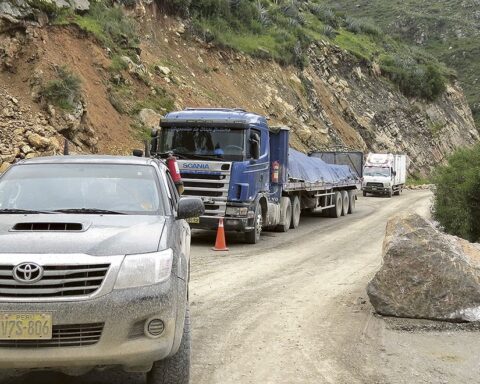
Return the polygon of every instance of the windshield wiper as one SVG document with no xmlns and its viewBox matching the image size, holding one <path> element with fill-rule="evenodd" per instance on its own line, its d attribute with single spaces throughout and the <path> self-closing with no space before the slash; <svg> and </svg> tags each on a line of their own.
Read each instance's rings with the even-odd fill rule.
<svg viewBox="0 0 480 384">
<path fill-rule="evenodd" d="M 54 211 L 58 213 L 85 214 L 103 214 L 120 215 L 124 215 L 126 214 L 121 212 L 115 211 L 102 209 L 92 208 L 72 208 L 68 209 L 58 209 Z"/>
<path fill-rule="evenodd" d="M 0 209 L 0 214 L 52 214 L 57 213 L 54 211 L 32 210 L 24 209 L 20 209 L 12 208 L 10 209 Z"/>
</svg>

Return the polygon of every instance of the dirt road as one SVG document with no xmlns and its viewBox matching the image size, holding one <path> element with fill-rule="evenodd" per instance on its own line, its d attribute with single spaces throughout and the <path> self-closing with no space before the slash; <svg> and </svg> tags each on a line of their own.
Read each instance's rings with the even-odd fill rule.
<svg viewBox="0 0 480 384">
<path fill-rule="evenodd" d="M 211 249 L 215 234 L 195 231 L 192 248 L 191 310 L 193 321 L 193 367 L 192 384 L 269 383 L 282 384 L 305 383 L 479 383 L 480 371 L 478 360 L 480 349 L 472 332 L 438 324 L 385 320 L 374 316 L 365 291 L 366 284 L 381 264 L 381 247 L 387 218 L 396 212 L 410 209 L 427 215 L 431 197 L 430 192 L 407 192 L 399 198 L 360 198 L 355 215 L 336 219 L 303 216 L 300 228 L 285 234 L 265 232 L 258 246 L 245 245 L 233 235 L 228 238 L 230 253 L 213 253 Z M 28 382 L 101 384 L 144 383 L 143 376 L 96 373 L 81 378 L 73 379 L 55 375 L 29 375 Z M 24 377 L 15 384 L 27 382 Z"/>
</svg>

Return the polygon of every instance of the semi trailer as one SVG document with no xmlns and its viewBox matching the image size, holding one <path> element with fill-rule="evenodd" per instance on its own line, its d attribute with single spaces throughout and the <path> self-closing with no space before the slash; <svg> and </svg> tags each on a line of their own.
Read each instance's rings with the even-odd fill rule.
<svg viewBox="0 0 480 384">
<path fill-rule="evenodd" d="M 387 154 L 369 153 L 365 163 L 363 175 L 363 183 L 362 187 L 364 197 L 369 193 L 375 195 L 382 194 L 392 197 L 394 195 L 400 195 L 405 185 L 406 180 L 407 164 L 408 159 L 406 155 L 402 154 Z"/>
<path fill-rule="evenodd" d="M 239 109 L 218 109 L 188 109 L 167 114 L 160 122 L 161 130 L 154 133 L 150 150 L 152 156 L 166 157 L 173 153 L 177 160 L 186 196 L 198 196 L 204 201 L 205 214 L 189 221 L 193 228 L 216 229 L 220 218 L 224 219 L 225 230 L 243 232 L 247 243 L 258 243 L 262 230 L 274 230 L 286 232 L 291 228 L 298 228 L 302 210 L 321 212 L 332 217 L 339 217 L 355 211 L 356 194 L 361 188 L 361 179 L 347 165 L 331 165 L 316 157 L 310 157 L 289 147 L 289 127 L 269 127 L 266 117 Z"/>
</svg>

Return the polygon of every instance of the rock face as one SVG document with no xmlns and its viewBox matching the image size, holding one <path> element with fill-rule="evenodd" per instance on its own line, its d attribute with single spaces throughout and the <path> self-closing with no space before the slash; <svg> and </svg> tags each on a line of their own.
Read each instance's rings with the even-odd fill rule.
<svg viewBox="0 0 480 384">
<path fill-rule="evenodd" d="M 409 213 L 397 216 L 389 220 L 383 251 L 383 264 L 380 270 L 369 284 L 367 290 L 371 303 L 380 315 L 449 321 L 480 321 L 480 245 L 471 244 L 464 240 L 440 232 L 430 222 L 418 215 Z"/>
</svg>

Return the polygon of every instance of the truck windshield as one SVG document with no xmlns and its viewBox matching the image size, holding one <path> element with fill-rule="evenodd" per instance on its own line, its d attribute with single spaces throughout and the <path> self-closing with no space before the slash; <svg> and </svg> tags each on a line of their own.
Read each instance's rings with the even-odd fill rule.
<svg viewBox="0 0 480 384">
<path fill-rule="evenodd" d="M 384 167 L 383 167 L 368 166 L 364 168 L 364 176 L 375 176 L 386 177 L 390 177 L 390 168 Z"/>
<path fill-rule="evenodd" d="M 165 153 L 171 151 L 181 157 L 190 158 L 236 161 L 240 161 L 245 159 L 245 130 L 241 129 L 219 128 L 167 128 L 162 130 L 160 140 L 160 152 Z"/>
<path fill-rule="evenodd" d="M 12 167 L 0 180 L 0 212 L 35 211 L 49 212 L 53 211 L 78 214 L 113 213 L 145 215 L 152 214 L 163 214 L 162 200 L 155 169 L 151 166 L 144 165 L 81 164 L 27 164 Z"/>
</svg>

